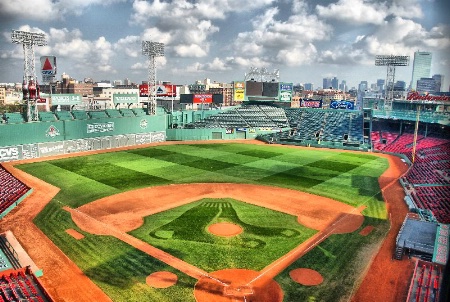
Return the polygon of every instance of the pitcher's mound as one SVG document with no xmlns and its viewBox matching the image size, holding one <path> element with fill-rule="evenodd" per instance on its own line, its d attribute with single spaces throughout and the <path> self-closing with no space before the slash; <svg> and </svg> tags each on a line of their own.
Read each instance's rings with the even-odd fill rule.
<svg viewBox="0 0 450 302">
<path fill-rule="evenodd" d="M 178 277 L 173 273 L 165 271 L 160 271 L 150 274 L 146 279 L 146 284 L 152 287 L 157 288 L 166 288 L 174 285 L 177 283 Z"/>
<path fill-rule="evenodd" d="M 231 223 L 221 222 L 223 223 L 219 223 L 213 224 L 208 227 L 208 231 L 212 234 L 219 236 L 226 237 L 230 237 L 235 236 L 241 233 L 242 233 L 243 229 L 238 225 Z"/>
<path fill-rule="evenodd" d="M 283 302 L 283 292 L 279 284 L 272 279 L 264 276 L 258 277 L 260 273 L 256 271 L 241 269 L 226 269 L 210 273 L 208 277 L 204 276 L 195 284 L 194 295 L 197 302 L 223 302 L 246 301 L 260 301 Z"/>
<path fill-rule="evenodd" d="M 290 277 L 296 282 L 303 285 L 310 286 L 318 285 L 322 283 L 323 279 L 322 275 L 318 272 L 314 270 L 305 268 L 299 268 L 293 270 L 289 272 Z"/>
</svg>

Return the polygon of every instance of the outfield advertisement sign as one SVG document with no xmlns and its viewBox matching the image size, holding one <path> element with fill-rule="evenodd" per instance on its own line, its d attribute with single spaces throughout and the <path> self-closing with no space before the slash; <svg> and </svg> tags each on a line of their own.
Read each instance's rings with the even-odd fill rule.
<svg viewBox="0 0 450 302">
<path fill-rule="evenodd" d="M 93 123 L 87 124 L 87 132 L 88 134 L 93 133 L 101 133 L 114 131 L 114 122 L 107 122 L 105 123 Z"/>
<path fill-rule="evenodd" d="M 19 159 L 19 155 L 20 153 L 18 147 L 3 147 L 5 148 L 0 148 L 0 162 L 5 161 L 17 160 Z"/>
<path fill-rule="evenodd" d="M 437 235 L 435 239 L 435 246 L 433 256 L 433 262 L 438 263 L 442 265 L 446 265 L 448 261 L 449 239 L 450 233 L 450 229 L 449 225 L 441 224 L 439 224 L 437 230 Z"/>
<path fill-rule="evenodd" d="M 292 100 L 293 83 L 281 83 L 280 81 L 279 86 L 279 101 L 282 102 L 291 102 Z"/>
<path fill-rule="evenodd" d="M 61 141 L 58 142 L 40 143 L 39 142 L 38 147 L 40 156 L 44 157 L 47 156 L 51 156 L 60 155 L 64 154 L 64 143 Z"/>
<path fill-rule="evenodd" d="M 241 102 L 243 102 L 245 99 L 245 82 L 237 81 L 239 82 L 234 82 L 233 89 L 234 87 L 234 101 Z"/>
<path fill-rule="evenodd" d="M 156 85 L 156 96 L 159 97 L 176 97 L 176 85 L 168 84 L 163 84 L 161 85 Z M 139 86 L 139 96 L 142 97 L 148 97 L 150 89 L 148 84 L 142 84 L 140 85 Z"/>
<path fill-rule="evenodd" d="M 80 94 L 53 94 L 51 98 L 51 101 L 52 105 L 78 105 L 82 104 L 82 95 Z"/>
<path fill-rule="evenodd" d="M 306 99 L 302 99 L 300 102 L 300 107 L 313 108 L 322 108 L 322 100 L 316 100 Z"/>
<path fill-rule="evenodd" d="M 134 93 L 130 93 L 128 94 L 113 94 L 113 103 L 116 104 L 137 104 L 139 103 L 139 99 L 138 94 Z"/>
<path fill-rule="evenodd" d="M 334 100 L 330 102 L 330 108 L 333 109 L 344 109 L 353 110 L 355 109 L 353 101 L 346 101 L 344 100 L 340 101 Z"/>
<path fill-rule="evenodd" d="M 166 135 L 165 131 L 154 131 L 154 132 L 119 135 L 88 138 L 62 141 L 28 144 L 14 146 L 0 147 L 0 162 L 6 162 L 19 160 L 52 156 L 92 150 L 99 150 L 144 144 L 155 142 L 162 142 L 166 141 Z"/>
<path fill-rule="evenodd" d="M 193 103 L 195 104 L 212 103 L 212 94 L 194 94 L 193 97 Z"/>
</svg>

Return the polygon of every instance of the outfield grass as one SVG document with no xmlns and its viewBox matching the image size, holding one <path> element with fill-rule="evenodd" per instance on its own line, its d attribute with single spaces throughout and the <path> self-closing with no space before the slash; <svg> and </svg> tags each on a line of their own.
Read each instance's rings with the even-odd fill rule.
<svg viewBox="0 0 450 302">
<path fill-rule="evenodd" d="M 358 232 L 332 236 L 280 274 L 276 279 L 285 293 L 285 301 L 338 301 L 344 296 L 349 295 L 356 280 L 373 251 L 373 246 L 379 243 L 388 229 L 385 204 L 382 200 L 377 179 L 388 166 L 387 160 L 364 153 L 349 153 L 312 149 L 302 149 L 274 146 L 227 143 L 229 144 L 169 145 L 26 164 L 17 167 L 62 189 L 35 219 L 36 225 L 98 285 L 115 301 L 195 301 L 192 292 L 195 280 L 111 237 L 91 235 L 78 229 L 62 206 L 77 207 L 102 197 L 138 188 L 170 184 L 205 182 L 224 182 L 257 184 L 278 186 L 325 196 L 353 206 L 367 205 L 363 213 L 366 217 L 363 227 L 370 224 L 376 228 L 369 236 L 360 236 Z M 230 267 L 260 269 L 315 232 L 296 224 L 294 217 L 229 199 L 221 200 L 204 200 L 145 218 L 144 226 L 132 232 L 133 235 L 208 271 Z M 187 239 L 183 226 L 190 214 L 197 215 L 200 222 L 197 228 L 218 219 L 232 222 L 237 220 L 249 230 L 247 235 L 240 235 L 231 239 L 222 239 L 210 236 L 202 229 Z M 291 281 L 288 275 L 290 268 L 306 267 L 318 270 L 325 278 L 324 283 L 316 287 L 301 286 Z M 145 284 L 145 277 L 158 270 L 167 270 L 176 273 L 180 281 L 176 286 L 166 289 L 153 289 Z M 70 227 L 85 235 L 84 239 L 76 240 L 64 231 Z M 199 207 L 204 202 L 230 204 L 231 208 L 217 207 Z M 281 230 L 294 235 L 286 240 Z"/>
</svg>

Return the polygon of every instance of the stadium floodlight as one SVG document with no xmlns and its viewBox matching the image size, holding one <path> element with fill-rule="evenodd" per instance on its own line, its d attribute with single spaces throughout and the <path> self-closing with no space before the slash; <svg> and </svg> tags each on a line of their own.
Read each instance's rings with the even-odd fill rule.
<svg viewBox="0 0 450 302">
<path fill-rule="evenodd" d="M 156 57 L 164 57 L 164 44 L 159 42 L 146 41 L 142 41 L 142 54 L 148 56 L 148 84 L 150 89 L 148 96 L 148 104 L 149 114 L 154 115 L 156 114 Z"/>
<path fill-rule="evenodd" d="M 13 30 L 11 36 L 12 43 L 23 45 L 24 57 L 24 74 L 22 91 L 23 89 L 23 100 L 26 101 L 27 107 L 27 121 L 33 121 L 38 120 L 38 110 L 35 102 L 40 98 L 35 68 L 35 59 L 34 46 L 45 46 L 47 43 L 44 33 L 35 33 L 23 31 Z"/>
<path fill-rule="evenodd" d="M 254 67 L 250 67 L 250 68 L 249 72 L 245 74 L 244 79 L 246 81 L 250 80 L 254 81 L 267 82 L 278 82 L 280 77 L 279 73 L 279 69 L 275 69 L 273 72 L 269 72 L 265 67 L 260 68 Z"/>
<path fill-rule="evenodd" d="M 386 86 L 385 91 L 385 95 L 384 110 L 392 110 L 392 106 L 394 91 L 395 69 L 396 66 L 409 66 L 410 56 L 390 55 L 376 55 L 375 60 L 375 66 L 387 66 L 387 73 L 385 85 Z"/>
</svg>

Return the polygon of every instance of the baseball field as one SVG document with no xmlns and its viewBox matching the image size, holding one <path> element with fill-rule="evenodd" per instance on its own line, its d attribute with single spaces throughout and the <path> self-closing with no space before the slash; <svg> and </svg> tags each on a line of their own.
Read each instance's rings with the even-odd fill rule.
<svg viewBox="0 0 450 302">
<path fill-rule="evenodd" d="M 32 222 L 113 301 L 245 301 L 338 301 L 352 296 L 390 227 L 380 187 L 380 176 L 389 166 L 386 158 L 363 153 L 254 144 L 223 143 L 186 144 L 161 144 L 150 147 L 20 164 L 15 167 L 61 189 Z"/>
</svg>

